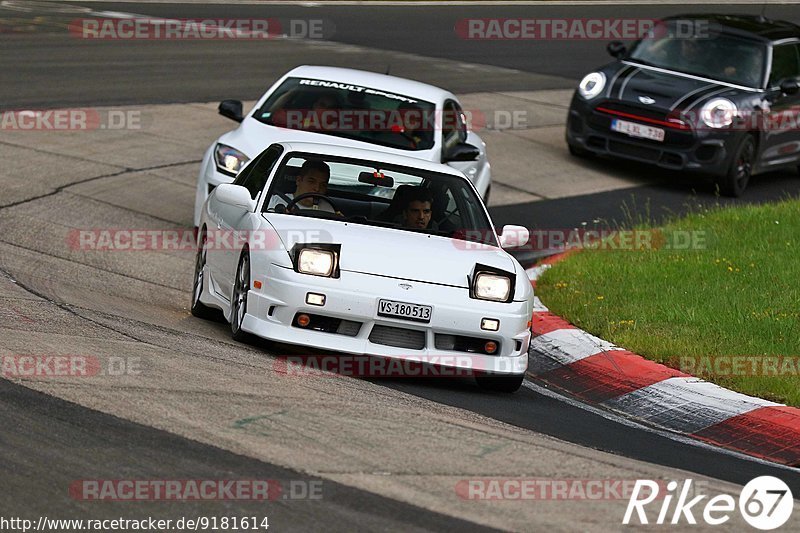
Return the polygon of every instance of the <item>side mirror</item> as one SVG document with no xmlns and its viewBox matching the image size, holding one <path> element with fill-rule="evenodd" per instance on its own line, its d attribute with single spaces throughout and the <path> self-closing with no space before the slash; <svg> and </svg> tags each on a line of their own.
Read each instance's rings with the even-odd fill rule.
<svg viewBox="0 0 800 533">
<path fill-rule="evenodd" d="M 522 226 L 516 225 L 505 225 L 499 237 L 499 241 L 501 248 L 506 249 L 518 248 L 527 244 L 530 236 L 528 229 Z"/>
<path fill-rule="evenodd" d="M 241 101 L 237 100 L 223 100 L 218 107 L 218 111 L 220 115 L 238 122 L 243 122 L 243 105 Z"/>
<path fill-rule="evenodd" d="M 613 57 L 618 59 L 622 57 L 627 53 L 627 49 L 623 42 L 619 41 L 611 41 L 606 48 L 608 53 Z"/>
<path fill-rule="evenodd" d="M 792 79 L 784 79 L 780 85 L 780 89 L 783 94 L 790 95 L 795 94 L 800 90 L 800 86 L 797 81 L 798 80 Z"/>
<path fill-rule="evenodd" d="M 458 143 L 450 149 L 444 159 L 444 162 L 457 161 L 474 161 L 480 156 L 480 150 L 476 146 L 466 143 Z"/>
<path fill-rule="evenodd" d="M 243 186 L 228 183 L 221 184 L 215 188 L 214 193 L 217 199 L 222 203 L 242 208 L 251 211 L 255 208 L 255 201 L 251 199 L 250 192 Z"/>
</svg>

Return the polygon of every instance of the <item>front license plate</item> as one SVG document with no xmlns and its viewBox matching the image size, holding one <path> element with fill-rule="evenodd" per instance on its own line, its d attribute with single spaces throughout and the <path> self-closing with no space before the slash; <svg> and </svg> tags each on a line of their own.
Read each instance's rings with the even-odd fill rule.
<svg viewBox="0 0 800 533">
<path fill-rule="evenodd" d="M 611 125 L 611 130 L 624 133 L 630 136 L 663 142 L 665 137 L 665 130 L 660 128 L 653 127 L 631 122 L 617 119 L 613 119 Z"/>
<path fill-rule="evenodd" d="M 387 316 L 422 322 L 430 322 L 433 307 L 429 306 L 381 299 L 379 300 L 378 313 L 379 316 Z"/>
</svg>

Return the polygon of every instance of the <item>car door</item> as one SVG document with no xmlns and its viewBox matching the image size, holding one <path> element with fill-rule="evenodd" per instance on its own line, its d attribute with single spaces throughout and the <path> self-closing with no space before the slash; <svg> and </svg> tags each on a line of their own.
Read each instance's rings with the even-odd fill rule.
<svg viewBox="0 0 800 533">
<path fill-rule="evenodd" d="M 769 167 L 790 163 L 797 163 L 800 159 L 800 114 L 800 91 L 793 94 L 784 94 L 780 88 L 781 83 L 787 80 L 800 81 L 800 43 L 796 42 L 774 45 L 772 52 L 772 58 L 767 97 L 771 103 L 762 137 L 762 145 L 761 165 Z"/>
<path fill-rule="evenodd" d="M 218 203 L 220 240 L 220 249 L 214 252 L 219 255 L 219 288 L 227 299 L 232 294 L 236 271 L 243 246 L 250 232 L 255 228 L 254 213 L 235 206 Z M 282 145 L 271 145 L 238 175 L 233 184 L 243 186 L 249 191 L 252 200 L 257 200 L 271 172 L 283 151 Z"/>
</svg>

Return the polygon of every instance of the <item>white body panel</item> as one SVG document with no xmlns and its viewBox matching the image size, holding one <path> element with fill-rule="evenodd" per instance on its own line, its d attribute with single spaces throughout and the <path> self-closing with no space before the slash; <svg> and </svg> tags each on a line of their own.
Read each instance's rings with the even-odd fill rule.
<svg viewBox="0 0 800 533">
<path fill-rule="evenodd" d="M 246 244 L 250 258 L 250 287 L 242 329 L 266 339 L 347 353 L 376 355 L 411 359 L 434 356 L 460 356 L 454 366 L 506 374 L 523 374 L 527 368 L 531 318 L 534 302 L 533 291 L 524 270 L 511 255 L 497 247 L 398 229 L 316 218 L 261 212 L 267 195 L 262 192 L 252 210 L 221 203 L 213 192 L 200 211 L 200 231 L 235 230 L 244 236 L 240 249 L 208 250 L 200 299 L 205 305 L 221 309 L 227 320 L 231 321 L 231 303 L 237 266 Z M 296 272 L 288 252 L 296 242 L 323 242 L 341 244 L 339 278 L 314 276 Z M 375 160 L 448 174 L 465 179 L 463 174 L 447 166 L 379 152 L 335 146 L 284 142 L 285 152 L 299 151 Z M 513 302 L 504 303 L 471 298 L 468 277 L 478 263 L 506 271 L 515 275 Z M 424 349 L 399 348 L 371 341 L 370 336 L 376 324 L 421 332 L 425 338 Z M 297 313 L 307 313 L 361 323 L 358 334 L 351 335 L 303 329 L 292 324 Z M 430 324 L 381 316 L 377 312 L 380 298 L 429 306 L 433 308 Z M 462 336 L 494 341 L 501 346 L 496 354 L 484 355 L 436 348 L 436 334 Z M 309 291 L 326 295 L 325 306 L 306 305 L 304 298 Z M 481 318 L 494 318 L 500 321 L 499 331 L 481 331 Z"/>
</svg>

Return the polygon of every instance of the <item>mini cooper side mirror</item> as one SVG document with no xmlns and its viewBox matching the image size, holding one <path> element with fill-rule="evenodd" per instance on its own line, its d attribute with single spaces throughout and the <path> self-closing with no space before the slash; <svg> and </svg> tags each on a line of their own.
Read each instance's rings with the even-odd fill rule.
<svg viewBox="0 0 800 533">
<path fill-rule="evenodd" d="M 790 95 L 797 93 L 800 89 L 800 84 L 799 86 L 797 80 L 793 79 L 784 79 L 780 85 L 780 89 L 783 94 Z"/>
<path fill-rule="evenodd" d="M 237 100 L 223 100 L 218 107 L 219 114 L 234 121 L 239 122 L 243 122 L 243 105 L 241 101 Z"/>
<path fill-rule="evenodd" d="M 623 42 L 619 41 L 612 41 L 608 43 L 606 48 L 608 53 L 613 57 L 619 59 L 627 53 L 627 49 Z"/>
<path fill-rule="evenodd" d="M 228 183 L 221 184 L 215 188 L 214 193 L 217 199 L 222 203 L 242 208 L 251 211 L 255 206 L 255 201 L 251 199 L 250 192 L 243 186 Z"/>
</svg>

